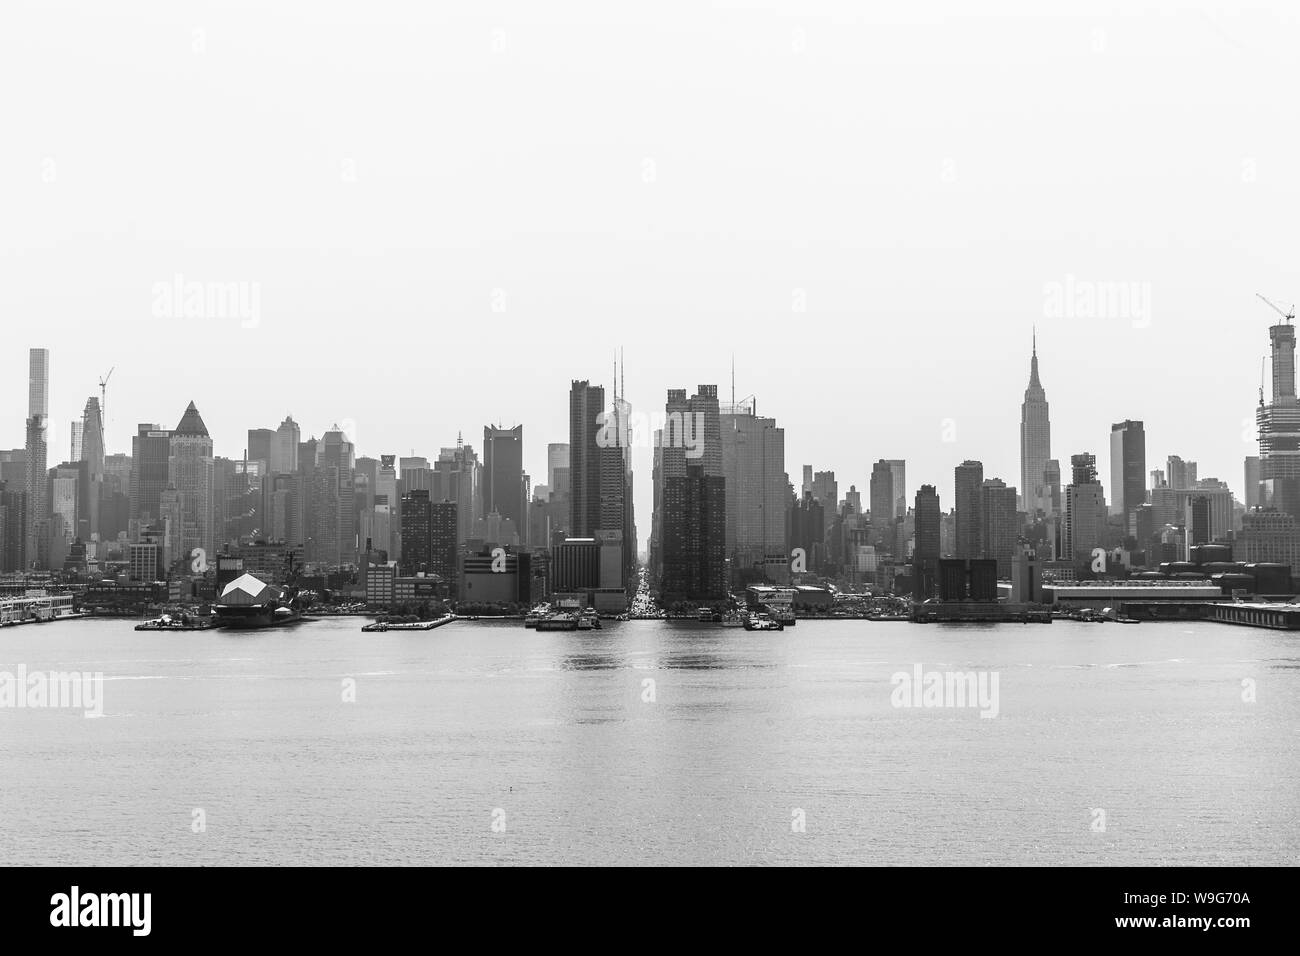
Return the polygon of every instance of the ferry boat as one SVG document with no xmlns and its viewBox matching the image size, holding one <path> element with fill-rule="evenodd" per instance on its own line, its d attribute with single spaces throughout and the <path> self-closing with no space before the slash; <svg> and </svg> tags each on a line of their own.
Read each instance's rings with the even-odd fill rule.
<svg viewBox="0 0 1300 956">
<path fill-rule="evenodd" d="M 755 612 L 747 615 L 744 620 L 744 629 L 748 631 L 779 631 L 784 630 L 784 625 L 779 621 L 764 613 Z"/>
<path fill-rule="evenodd" d="M 579 626 L 579 615 L 572 612 L 556 612 L 541 619 L 536 626 L 537 631 L 568 631 L 577 630 Z"/>
</svg>

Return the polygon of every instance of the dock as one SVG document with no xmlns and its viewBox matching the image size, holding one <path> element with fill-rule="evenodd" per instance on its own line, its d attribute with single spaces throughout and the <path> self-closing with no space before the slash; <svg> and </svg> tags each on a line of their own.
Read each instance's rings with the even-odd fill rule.
<svg viewBox="0 0 1300 956">
<path fill-rule="evenodd" d="M 362 632 L 410 631 L 428 631 L 449 623 L 456 619 L 455 615 L 449 615 L 429 621 L 392 623 L 388 622 L 373 622 L 362 627 Z"/>
<path fill-rule="evenodd" d="M 1039 623 L 1050 624 L 1052 620 L 1051 612 L 1047 608 L 1025 604 L 987 601 L 939 601 L 915 604 L 909 619 L 916 623 Z"/>
<path fill-rule="evenodd" d="M 1225 603 L 1213 605 L 1212 620 L 1227 624 L 1283 630 L 1300 630 L 1300 605 L 1289 603 Z"/>
</svg>

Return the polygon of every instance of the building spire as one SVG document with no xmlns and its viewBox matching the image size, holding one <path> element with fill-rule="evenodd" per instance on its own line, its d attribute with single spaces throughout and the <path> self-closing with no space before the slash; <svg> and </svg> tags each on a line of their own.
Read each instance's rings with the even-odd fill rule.
<svg viewBox="0 0 1300 956">
<path fill-rule="evenodd" d="M 1031 377 L 1029 385 L 1031 389 L 1036 388 L 1041 389 L 1041 384 L 1039 378 L 1038 362 L 1036 350 L 1036 325 L 1033 330 L 1031 364 Z"/>
</svg>

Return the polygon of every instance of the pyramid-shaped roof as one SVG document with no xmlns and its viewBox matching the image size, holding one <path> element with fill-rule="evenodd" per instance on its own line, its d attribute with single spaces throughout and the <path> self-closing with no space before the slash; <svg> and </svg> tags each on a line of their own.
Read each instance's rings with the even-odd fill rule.
<svg viewBox="0 0 1300 956">
<path fill-rule="evenodd" d="M 209 433 L 193 401 L 191 401 L 173 433 L 175 435 L 184 435 L 209 437 Z"/>
<path fill-rule="evenodd" d="M 249 573 L 245 573 L 227 584 L 222 590 L 220 600 L 224 604 L 260 604 L 280 596 L 280 590 L 272 585 L 267 584 Z"/>
</svg>

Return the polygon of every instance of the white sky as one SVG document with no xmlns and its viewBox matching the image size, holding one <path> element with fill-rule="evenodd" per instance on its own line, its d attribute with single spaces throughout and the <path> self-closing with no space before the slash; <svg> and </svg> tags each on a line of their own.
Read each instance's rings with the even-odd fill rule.
<svg viewBox="0 0 1300 956">
<path fill-rule="evenodd" d="M 361 454 L 434 454 L 460 431 L 478 448 L 485 422 L 524 423 L 526 467 L 544 481 L 546 442 L 566 441 L 569 379 L 608 381 L 614 348 L 626 349 L 628 397 L 638 411 L 662 410 L 666 388 L 717 382 L 725 396 L 734 351 L 738 396 L 751 395 L 786 428 L 787 468 L 796 484 L 805 461 L 866 492 L 872 460 L 905 457 L 910 489 L 932 481 L 949 509 L 953 466 L 968 456 L 1019 485 L 1018 424 L 1032 325 L 1038 324 L 1042 376 L 1052 407 L 1054 457 L 1092 450 L 1107 485 L 1109 424 L 1129 417 L 1146 421 L 1148 469 L 1179 453 L 1242 493 L 1242 468 L 1272 314 L 1253 294 L 1298 300 L 1297 5 L 1278 3 L 646 3 L 355 3 L 113 3 L 9 3 L 0 17 L 0 316 L 0 447 L 22 446 L 28 346 L 51 348 L 52 462 L 67 452 L 69 426 L 110 366 L 108 450 L 126 451 L 137 421 L 174 426 L 192 397 L 214 435 L 218 454 L 239 456 L 248 427 L 273 427 L 290 411 L 308 435 L 353 422 Z M 153 286 L 180 273 L 189 281 L 258 284 L 260 320 L 153 315 Z M 1150 320 L 1047 315 L 1045 284 L 1132 282 L 1150 293 Z M 643 539 L 650 529 L 650 452 L 637 455 L 637 518 Z"/>
</svg>

